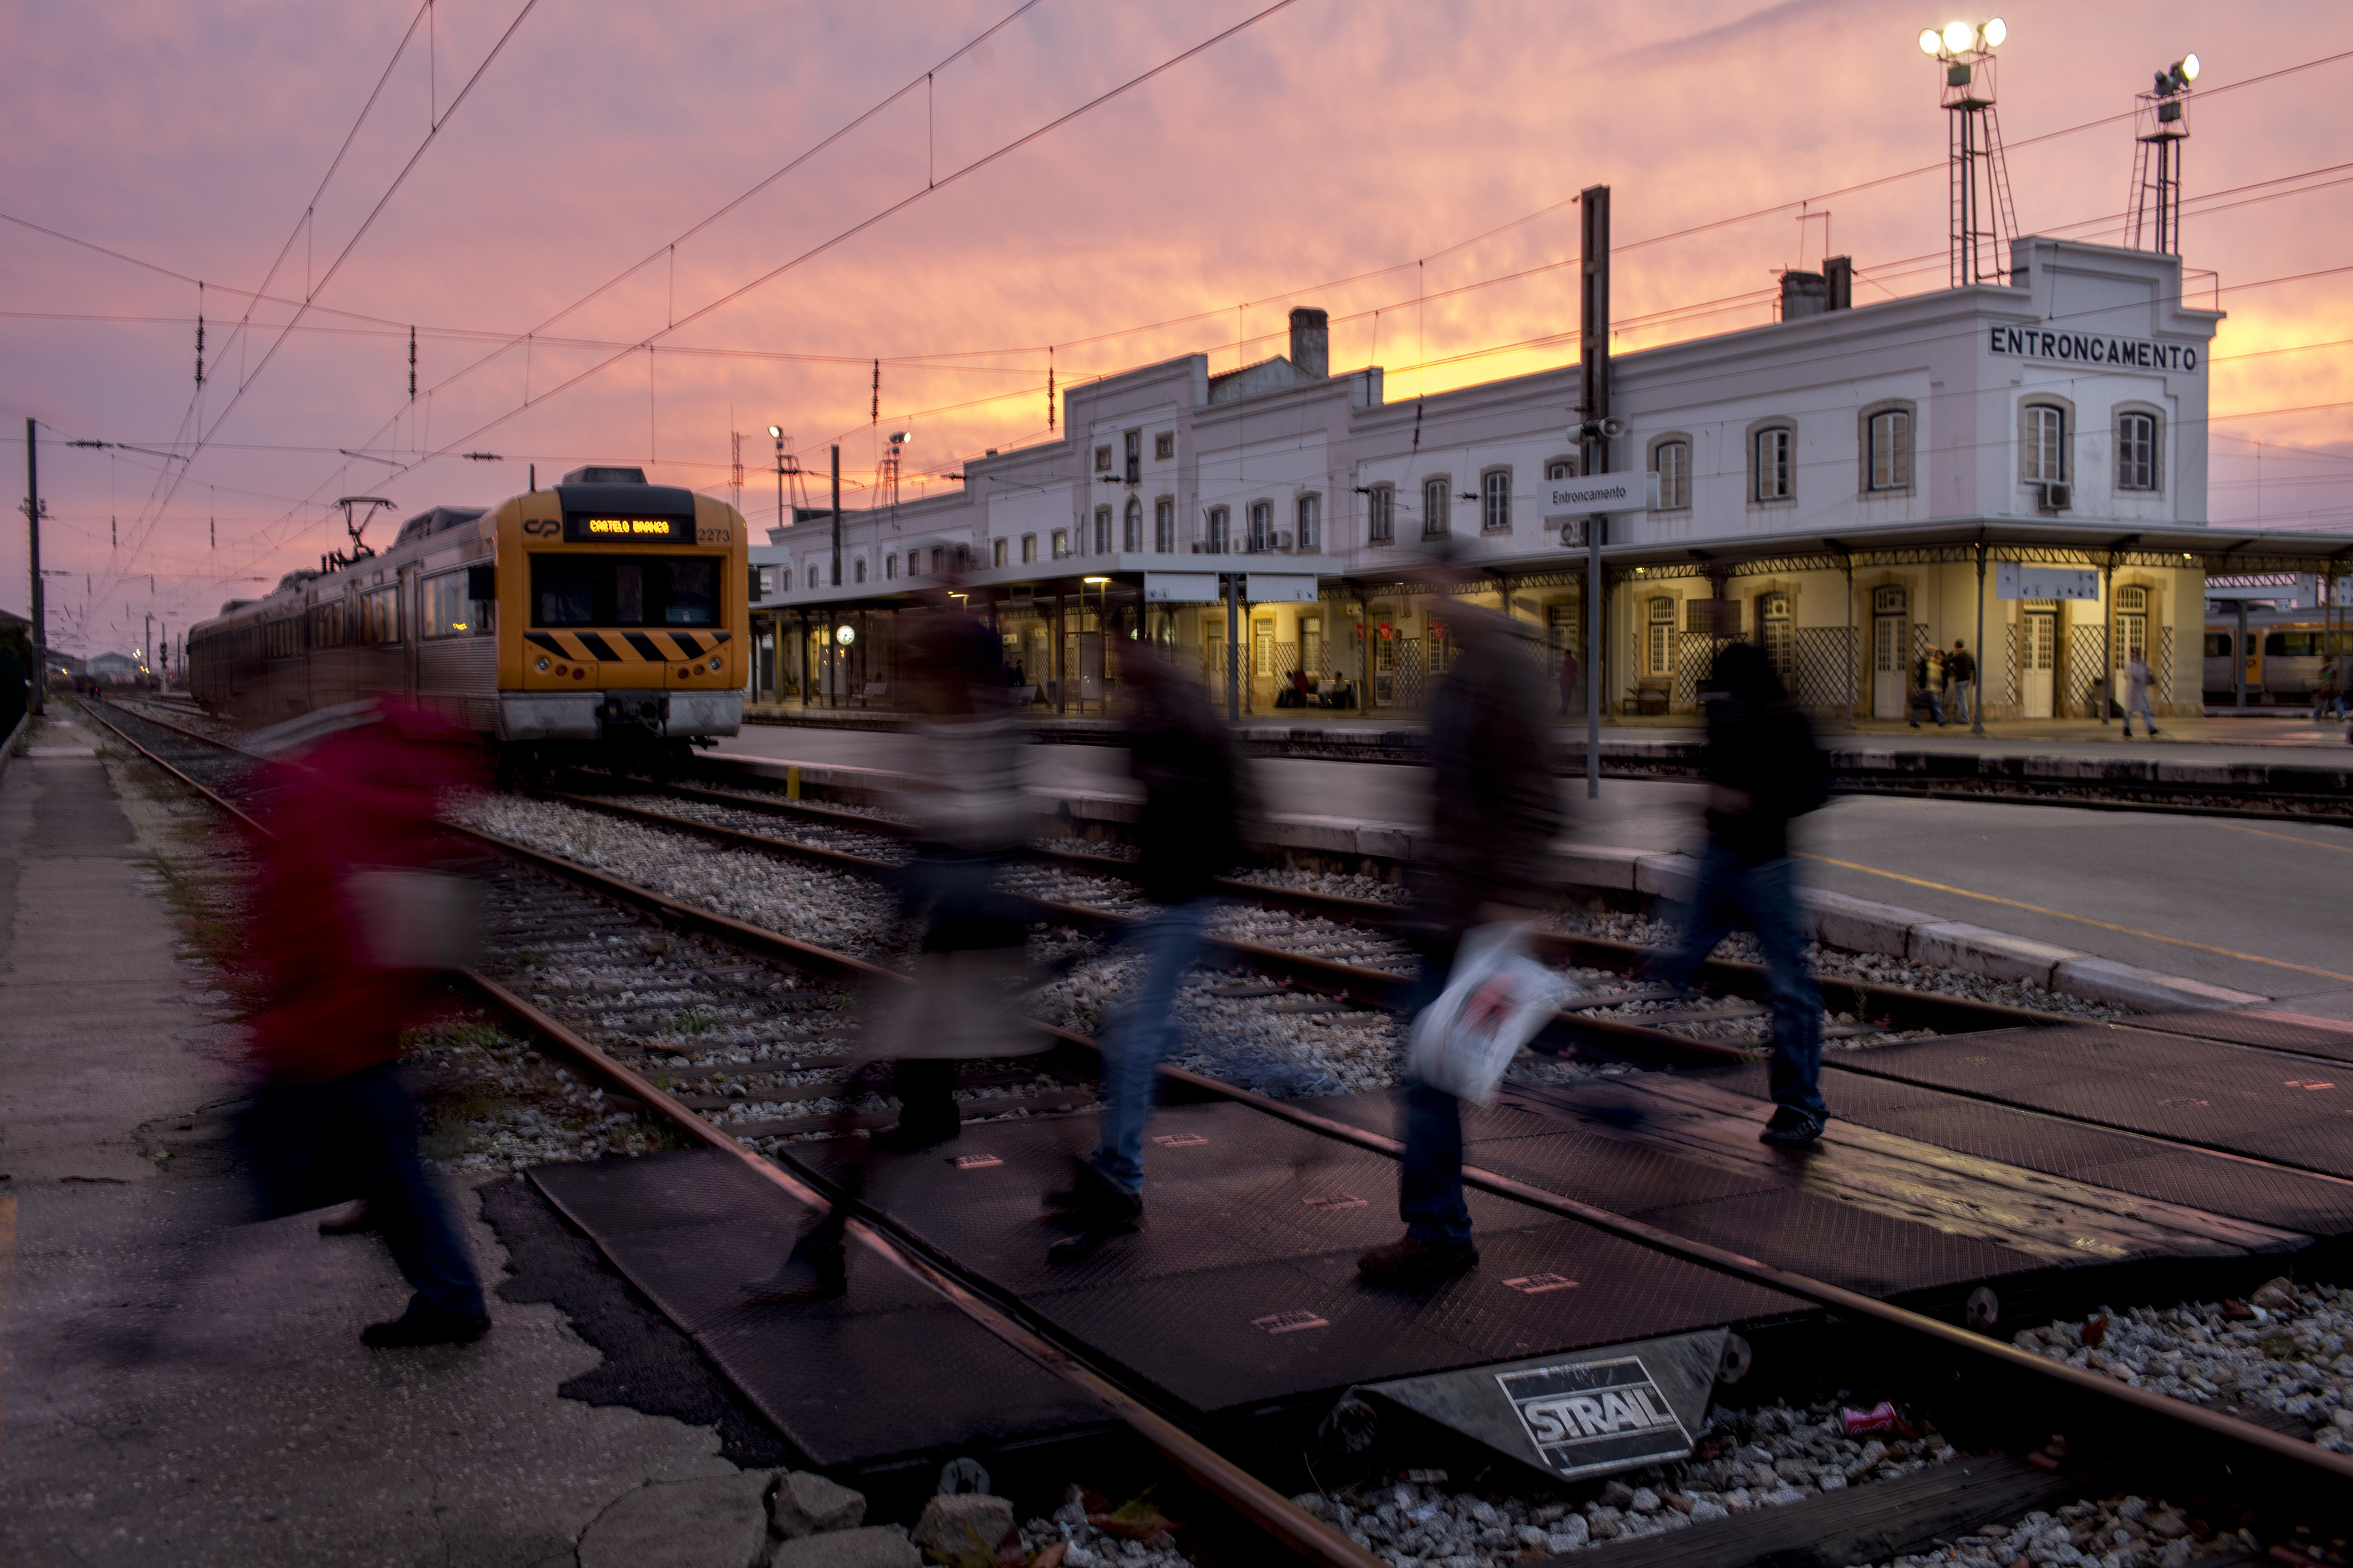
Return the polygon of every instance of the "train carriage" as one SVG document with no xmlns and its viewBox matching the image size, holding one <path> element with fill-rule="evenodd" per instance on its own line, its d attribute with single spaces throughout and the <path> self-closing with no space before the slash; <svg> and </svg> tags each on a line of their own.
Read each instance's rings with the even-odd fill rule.
<svg viewBox="0 0 2353 1568">
<path fill-rule="evenodd" d="M 496 743 L 508 759 L 526 766 L 572 759 L 661 765 L 739 728 L 745 673 L 747 525 L 733 507 L 682 489 L 646 484 L 638 468 L 580 468 L 554 487 L 511 498 L 490 509 L 437 508 L 408 520 L 388 552 L 288 574 L 264 600 L 231 603 L 188 635 L 191 693 L 208 710 L 248 724 L 268 724 L 375 693 L 399 694 L 429 707 Z"/>
<path fill-rule="evenodd" d="M 2253 705 L 2308 707 L 2315 701 L 2322 668 L 2332 656 L 2353 655 L 2353 629 L 2348 629 L 2342 616 L 2317 609 L 2250 609 L 2242 645 L 2236 615 L 2209 615 L 2204 630 L 2203 698 L 2209 706 L 2229 706 L 2236 700 L 2234 657 L 2243 658 L 2247 701 Z"/>
</svg>

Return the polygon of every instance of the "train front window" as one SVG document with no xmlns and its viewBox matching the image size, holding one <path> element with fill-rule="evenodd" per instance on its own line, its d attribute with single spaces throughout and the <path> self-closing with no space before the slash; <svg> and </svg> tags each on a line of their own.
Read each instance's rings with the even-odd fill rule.
<svg viewBox="0 0 2353 1568">
<path fill-rule="evenodd" d="M 549 552 L 532 556 L 533 624 L 536 626 L 712 626 L 719 624 L 720 562 L 714 557 L 617 556 Z"/>
</svg>

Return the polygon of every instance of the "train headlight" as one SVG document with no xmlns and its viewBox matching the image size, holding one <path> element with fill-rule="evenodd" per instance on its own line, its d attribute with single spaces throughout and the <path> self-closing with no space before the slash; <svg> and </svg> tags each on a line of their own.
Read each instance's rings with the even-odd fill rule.
<svg viewBox="0 0 2353 1568">
<path fill-rule="evenodd" d="M 708 661 L 707 668 L 716 673 L 722 667 L 722 658 L 714 654 Z"/>
<path fill-rule="evenodd" d="M 536 669 L 543 674 L 550 669 L 551 662 L 547 657 L 540 657 L 536 662 Z"/>
</svg>

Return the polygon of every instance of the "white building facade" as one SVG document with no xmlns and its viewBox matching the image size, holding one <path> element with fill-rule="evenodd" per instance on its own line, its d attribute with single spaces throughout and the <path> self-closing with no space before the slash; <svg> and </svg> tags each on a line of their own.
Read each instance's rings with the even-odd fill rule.
<svg viewBox="0 0 2353 1568">
<path fill-rule="evenodd" d="M 2012 279 L 1826 311 L 1614 357 L 1609 407 L 1629 427 L 1597 469 L 1658 473 L 1658 508 L 1609 521 L 1603 556 L 1601 694 L 1612 716 L 1689 712 L 1714 647 L 1729 636 L 1762 641 L 1799 700 L 1819 714 L 1900 719 L 1923 651 L 1982 643 L 1989 718 L 2087 713 L 2103 674 L 2139 652 L 2154 670 L 2163 710 L 2199 706 L 2204 574 L 2225 552 L 2242 569 L 2271 555 L 2206 528 L 2207 356 L 2221 314 L 2183 301 L 2179 258 L 2032 237 L 2015 244 Z M 962 551 L 969 605 L 994 619 L 1021 684 L 1057 711 L 1092 712 L 1114 685 L 1124 641 L 1157 641 L 1224 691 L 1229 660 L 1250 710 L 1287 704 L 1299 676 L 1324 700 L 1366 712 L 1418 708 L 1447 665 L 1449 605 L 1463 595 L 1544 628 L 1546 647 L 1586 659 L 1583 520 L 1547 513 L 1543 486 L 1578 471 L 1577 366 L 1390 402 L 1378 367 L 1328 375 L 1323 311 L 1295 310 L 1292 354 L 1213 377 L 1197 354 L 1068 389 L 1063 439 L 968 461 L 962 492 L 843 516 L 838 584 L 830 516 L 807 512 L 774 534 L 755 609 L 771 626 L 757 695 L 785 700 L 892 702 L 896 685 L 892 623 Z M 1438 540 L 1487 574 L 1470 590 L 1424 592 L 1414 571 Z M 2091 596 L 2001 597 L 2004 564 L 2031 567 L 2026 589 Z"/>
</svg>

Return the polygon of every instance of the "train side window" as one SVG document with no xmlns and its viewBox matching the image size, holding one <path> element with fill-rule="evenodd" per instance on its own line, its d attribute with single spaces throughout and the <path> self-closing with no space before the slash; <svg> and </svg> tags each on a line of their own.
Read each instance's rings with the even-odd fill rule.
<svg viewBox="0 0 2353 1568">
<path fill-rule="evenodd" d="M 2287 658 L 2287 634 L 2275 631 L 2270 633 L 2263 637 L 2262 646 L 2263 656 L 2270 658 Z"/>
<path fill-rule="evenodd" d="M 2230 658 L 2233 640 L 2233 634 L 2226 632 L 2220 633 L 2209 632 L 2204 636 L 2204 658 Z"/>
<path fill-rule="evenodd" d="M 474 605 L 469 595 L 468 575 L 464 568 L 427 578 L 423 584 L 422 608 L 422 637 L 435 638 L 470 636 L 475 628 Z"/>
</svg>

